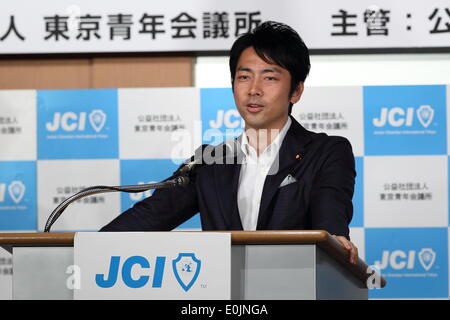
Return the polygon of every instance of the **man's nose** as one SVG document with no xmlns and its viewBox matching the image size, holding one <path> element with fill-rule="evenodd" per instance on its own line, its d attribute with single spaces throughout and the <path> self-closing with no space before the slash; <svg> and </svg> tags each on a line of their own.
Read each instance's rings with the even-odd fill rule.
<svg viewBox="0 0 450 320">
<path fill-rule="evenodd" d="M 262 90 L 259 82 L 256 78 L 252 83 L 249 91 L 249 95 L 252 96 L 262 96 Z"/>
</svg>

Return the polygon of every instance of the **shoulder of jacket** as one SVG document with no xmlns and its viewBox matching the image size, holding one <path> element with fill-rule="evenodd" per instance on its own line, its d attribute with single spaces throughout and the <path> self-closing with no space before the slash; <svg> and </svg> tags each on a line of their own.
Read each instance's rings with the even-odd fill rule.
<svg viewBox="0 0 450 320">
<path fill-rule="evenodd" d="M 350 144 L 349 140 L 343 136 L 339 136 L 329 135 L 325 133 L 317 133 L 311 132 L 311 135 L 312 139 L 315 143 L 322 144 L 330 144 L 330 145 L 343 143 L 344 144 Z"/>
</svg>

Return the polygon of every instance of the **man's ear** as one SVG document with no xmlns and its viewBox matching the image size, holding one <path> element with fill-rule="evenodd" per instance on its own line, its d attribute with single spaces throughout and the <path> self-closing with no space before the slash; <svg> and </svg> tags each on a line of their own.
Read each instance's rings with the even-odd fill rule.
<svg viewBox="0 0 450 320">
<path fill-rule="evenodd" d="M 295 90 L 292 94 L 290 98 L 290 102 L 293 104 L 297 103 L 300 99 L 304 89 L 304 82 L 299 82 L 296 89 Z"/>
</svg>

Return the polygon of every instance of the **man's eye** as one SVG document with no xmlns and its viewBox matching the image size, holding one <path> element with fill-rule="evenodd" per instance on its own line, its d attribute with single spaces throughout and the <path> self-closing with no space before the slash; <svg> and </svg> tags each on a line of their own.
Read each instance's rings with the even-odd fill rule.
<svg viewBox="0 0 450 320">
<path fill-rule="evenodd" d="M 273 77 L 266 77 L 267 80 L 272 81 L 277 80 L 277 78 Z"/>
<path fill-rule="evenodd" d="M 241 75 L 237 77 L 239 78 L 237 79 L 244 80 L 245 80 L 249 78 L 247 75 Z"/>
</svg>

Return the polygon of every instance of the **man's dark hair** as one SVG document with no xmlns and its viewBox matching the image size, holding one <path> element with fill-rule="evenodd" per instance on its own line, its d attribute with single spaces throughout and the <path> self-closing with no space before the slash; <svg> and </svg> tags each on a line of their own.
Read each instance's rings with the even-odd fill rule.
<svg viewBox="0 0 450 320">
<path fill-rule="evenodd" d="M 289 71 L 291 77 L 290 96 L 293 94 L 300 82 L 304 82 L 310 70 L 310 62 L 308 49 L 298 33 L 290 27 L 288 25 L 272 21 L 268 21 L 263 23 L 248 33 L 242 35 L 235 41 L 230 51 L 229 64 L 231 75 L 232 87 L 233 85 L 238 61 L 243 51 L 249 47 L 253 47 L 258 56 L 265 62 L 278 65 Z M 292 104 L 289 105 L 289 115 L 292 110 Z"/>
</svg>

